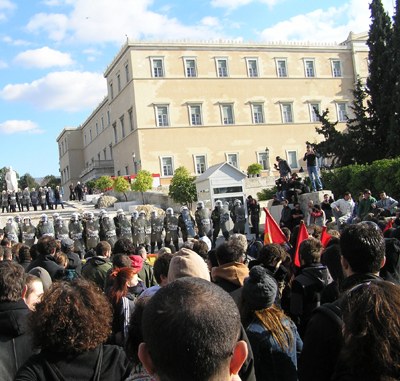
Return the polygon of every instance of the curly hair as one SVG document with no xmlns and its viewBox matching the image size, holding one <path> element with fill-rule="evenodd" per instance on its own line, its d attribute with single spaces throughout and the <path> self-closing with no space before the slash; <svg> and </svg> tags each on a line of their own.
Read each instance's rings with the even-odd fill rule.
<svg viewBox="0 0 400 381">
<path fill-rule="evenodd" d="M 53 283 L 52 287 L 44 293 L 42 300 L 36 306 L 36 311 L 30 316 L 30 325 L 33 335 L 33 340 L 35 347 L 51 352 L 71 354 L 76 354 L 95 349 L 98 346 L 106 341 L 111 333 L 112 310 L 107 298 L 89 281 L 77 278 L 71 282 L 64 281 Z"/>
</svg>

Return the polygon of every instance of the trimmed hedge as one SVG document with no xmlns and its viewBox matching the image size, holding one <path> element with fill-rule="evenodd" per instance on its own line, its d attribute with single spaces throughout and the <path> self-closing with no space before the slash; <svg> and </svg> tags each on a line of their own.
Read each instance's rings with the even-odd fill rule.
<svg viewBox="0 0 400 381">
<path fill-rule="evenodd" d="M 322 171 L 322 178 L 325 189 L 330 189 L 333 193 L 336 199 L 343 197 L 344 192 L 350 191 L 355 200 L 360 192 L 367 188 L 371 190 L 372 194 L 375 198 L 379 198 L 379 192 L 384 191 L 390 196 L 397 200 L 400 200 L 400 157 L 395 159 L 385 159 L 376 161 L 368 165 L 352 165 L 327 171 Z"/>
</svg>

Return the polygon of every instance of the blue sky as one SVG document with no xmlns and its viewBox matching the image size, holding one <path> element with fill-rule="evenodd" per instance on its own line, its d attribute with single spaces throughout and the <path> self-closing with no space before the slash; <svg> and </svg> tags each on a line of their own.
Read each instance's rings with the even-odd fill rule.
<svg viewBox="0 0 400 381">
<path fill-rule="evenodd" d="M 57 137 L 63 128 L 79 126 L 106 95 L 106 84 L 103 73 L 126 39 L 149 40 L 174 40 L 178 39 L 205 40 L 221 39 L 251 41 L 284 41 L 288 40 L 340 42 L 346 39 L 350 31 L 358 33 L 369 30 L 369 19 L 368 0 L 130 0 L 0 0 L 0 128 L 1 156 L 0 167 L 11 166 L 21 175 L 29 173 L 36 178 L 51 174 L 59 176 Z M 388 13 L 393 13 L 393 0 L 383 0 Z"/>
</svg>

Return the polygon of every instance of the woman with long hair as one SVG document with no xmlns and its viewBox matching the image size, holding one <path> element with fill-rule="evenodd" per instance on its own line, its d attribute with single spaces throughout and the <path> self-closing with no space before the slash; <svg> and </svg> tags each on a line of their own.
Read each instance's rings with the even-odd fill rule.
<svg viewBox="0 0 400 381">
<path fill-rule="evenodd" d="M 113 317 L 111 342 L 123 346 L 125 342 L 127 335 L 130 317 L 133 311 L 136 298 L 142 293 L 145 288 L 143 282 L 138 278 L 137 269 L 130 267 L 124 267 L 120 268 L 115 268 L 111 274 L 112 285 L 107 294 L 113 308 Z"/>
<path fill-rule="evenodd" d="M 343 319 L 343 333 L 344 343 L 332 381 L 387 381 L 400 379 L 400 286 L 386 281 L 375 281 L 359 284 L 345 294 L 342 305 Z"/>
<path fill-rule="evenodd" d="M 15 380 L 24 381 L 88 380 L 92 381 L 105 380 L 123 380 L 128 376 L 132 368 L 122 348 L 114 345 L 104 345 L 110 334 L 112 314 L 109 302 L 103 294 L 89 281 L 78 278 L 72 281 L 62 281 L 54 283 L 50 289 L 45 292 L 41 300 L 36 305 L 30 319 L 30 325 L 34 346 L 39 349 L 40 353 L 32 356 L 18 371 Z"/>
<path fill-rule="evenodd" d="M 255 266 L 250 271 L 249 276 L 244 283 L 240 308 L 242 323 L 245 329 L 250 342 L 254 357 L 254 362 L 256 377 L 257 381 L 297 381 L 297 357 L 302 349 L 302 342 L 298 333 L 295 325 L 284 313 L 281 309 L 274 304 L 278 290 L 278 286 L 276 281 L 267 271 L 263 266 Z"/>
</svg>

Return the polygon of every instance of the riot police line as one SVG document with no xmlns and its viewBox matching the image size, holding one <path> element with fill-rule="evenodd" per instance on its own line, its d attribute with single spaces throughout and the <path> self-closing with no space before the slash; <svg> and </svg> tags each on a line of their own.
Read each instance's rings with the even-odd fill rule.
<svg viewBox="0 0 400 381">
<path fill-rule="evenodd" d="M 214 247 L 221 231 L 225 239 L 229 239 L 229 223 L 231 218 L 234 224 L 233 232 L 245 234 L 246 211 L 240 200 L 235 200 L 234 205 L 230 208 L 228 203 L 217 200 L 215 204 L 215 208 L 211 211 L 205 207 L 203 201 L 197 202 L 197 208 L 193 216 L 188 207 L 183 206 L 178 214 L 170 207 L 165 210 L 151 210 L 148 214 L 143 210 L 136 210 L 130 215 L 119 209 L 113 218 L 107 210 L 101 209 L 97 217 L 93 212 L 86 212 L 82 214 L 75 212 L 71 214 L 70 218 L 63 218 L 59 213 L 55 213 L 50 217 L 44 213 L 40 216 L 38 224 L 34 225 L 30 217 L 17 215 L 8 217 L 4 229 L 4 237 L 13 242 L 20 242 L 30 247 L 40 238 L 46 236 L 51 236 L 59 240 L 69 238 L 74 241 L 75 251 L 83 257 L 86 252 L 95 248 L 100 241 L 106 241 L 113 247 L 116 241 L 121 238 L 126 238 L 132 241 L 135 247 L 144 246 L 149 252 L 154 253 L 164 245 L 167 246 L 174 245 L 176 250 L 179 250 L 179 238 L 184 242 L 191 238 L 200 237 L 208 237 Z"/>
</svg>

